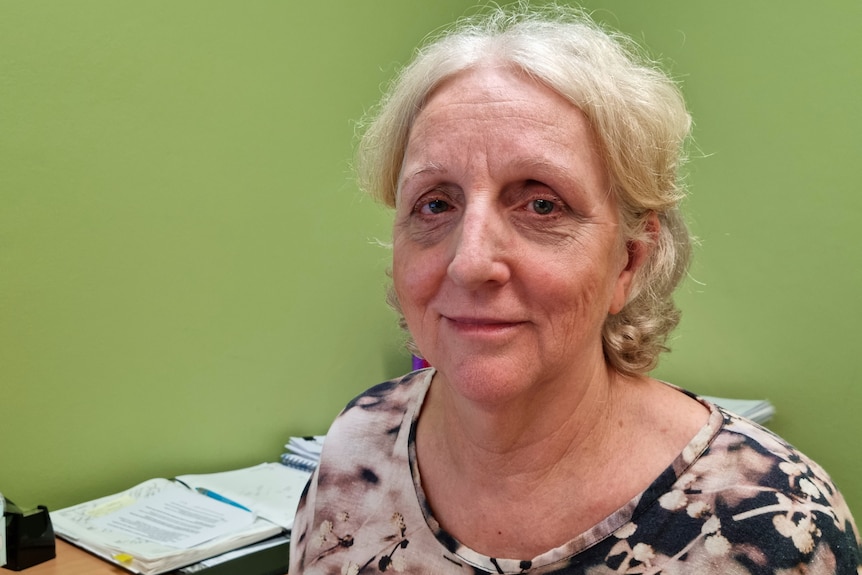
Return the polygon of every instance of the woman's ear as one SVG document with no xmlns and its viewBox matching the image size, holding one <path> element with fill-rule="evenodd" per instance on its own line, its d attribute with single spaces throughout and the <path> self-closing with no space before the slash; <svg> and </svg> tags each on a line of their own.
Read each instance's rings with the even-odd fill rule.
<svg viewBox="0 0 862 575">
<path fill-rule="evenodd" d="M 627 260 L 626 264 L 618 276 L 614 292 L 609 309 L 611 315 L 619 313 L 628 302 L 637 273 L 643 265 L 647 262 L 657 243 L 661 225 L 655 212 L 651 211 L 645 218 L 643 239 L 631 239 L 626 242 Z"/>
</svg>

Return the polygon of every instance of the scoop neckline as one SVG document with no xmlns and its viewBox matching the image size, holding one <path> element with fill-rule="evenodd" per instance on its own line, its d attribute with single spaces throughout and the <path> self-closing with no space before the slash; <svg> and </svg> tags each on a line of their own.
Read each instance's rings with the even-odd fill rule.
<svg viewBox="0 0 862 575">
<path fill-rule="evenodd" d="M 700 457 L 720 431 L 724 422 L 724 416 L 716 405 L 678 386 L 661 380 L 656 380 L 696 400 L 709 410 L 709 416 L 707 421 L 666 468 L 646 488 L 600 522 L 562 545 L 548 550 L 532 558 L 518 559 L 491 557 L 475 551 L 444 530 L 433 516 L 422 486 L 416 454 L 415 441 L 418 418 L 436 369 L 432 368 L 427 369 L 415 400 L 405 415 L 405 421 L 409 421 L 408 448 L 408 461 L 417 504 L 428 528 L 434 537 L 445 549 L 473 567 L 490 572 L 505 573 L 523 573 L 526 564 L 531 569 L 547 567 L 556 563 L 566 561 L 587 550 L 609 537 L 635 519 L 637 510 L 641 512 L 657 502 Z"/>
</svg>

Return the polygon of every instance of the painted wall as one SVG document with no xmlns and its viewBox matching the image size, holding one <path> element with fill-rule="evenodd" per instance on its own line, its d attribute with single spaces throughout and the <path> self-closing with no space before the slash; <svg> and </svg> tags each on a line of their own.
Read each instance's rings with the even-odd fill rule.
<svg viewBox="0 0 862 575">
<path fill-rule="evenodd" d="M 767 397 L 776 405 L 777 415 L 769 426 L 819 462 L 831 474 L 858 517 L 862 514 L 862 381 L 856 363 L 862 338 L 858 326 L 862 316 L 862 244 L 857 236 L 862 209 L 862 179 L 858 167 L 862 153 L 862 108 L 859 103 L 862 92 L 862 38 L 858 33 L 862 15 L 862 3 L 851 0 L 829 0 L 815 5 L 797 0 L 782 3 L 729 1 L 719 2 L 589 0 L 595 16 L 638 38 L 666 63 L 681 82 L 695 120 L 689 179 L 691 194 L 685 205 L 694 233 L 701 238 L 689 279 L 677 297 L 685 315 L 667 356 L 655 375 L 702 393 L 740 397 Z"/>
<path fill-rule="evenodd" d="M 375 101 L 383 84 L 427 32 L 467 11 L 474 1 L 376 0 L 372 2 L 209 1 L 126 3 L 92 0 L 71 3 L 8 0 L 0 6 L 0 374 L 3 430 L 0 440 L 0 490 L 21 504 L 59 507 L 121 489 L 149 477 L 218 470 L 275 458 L 290 434 L 321 432 L 346 400 L 369 385 L 405 370 L 408 362 L 383 299 L 387 254 L 373 240 L 387 237 L 387 214 L 357 193 L 348 170 L 356 121 Z M 593 0 L 586 4 L 598 17 L 643 40 L 680 78 L 696 120 L 687 211 L 701 240 L 690 280 L 679 292 L 685 318 L 657 375 L 701 393 L 771 399 L 779 411 L 771 426 L 830 470 L 857 513 L 862 513 L 859 411 L 862 399 L 855 363 L 862 277 L 856 221 L 862 210 L 858 164 L 862 115 L 858 108 L 861 4 L 853 0 L 783 3 L 780 12 L 767 3 Z"/>
<path fill-rule="evenodd" d="M 323 431 L 346 401 L 364 388 L 409 368 L 392 315 L 383 302 L 388 253 L 373 241 L 388 238 L 387 215 L 354 189 L 349 168 L 356 120 L 376 101 L 382 85 L 428 31 L 462 14 L 464 1 L 287 2 L 253 1 L 56 2 L 17 0 L 0 4 L 0 370 L 4 430 L 0 442 L 0 491 L 22 505 L 46 504 L 55 508 L 118 490 L 149 477 L 211 471 L 276 459 L 289 435 Z"/>
</svg>

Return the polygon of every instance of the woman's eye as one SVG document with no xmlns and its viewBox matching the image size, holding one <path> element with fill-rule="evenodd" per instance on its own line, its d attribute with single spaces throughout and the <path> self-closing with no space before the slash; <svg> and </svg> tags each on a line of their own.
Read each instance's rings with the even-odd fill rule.
<svg viewBox="0 0 862 575">
<path fill-rule="evenodd" d="M 531 201 L 529 205 L 529 209 L 534 212 L 541 215 L 545 215 L 549 214 L 555 210 L 556 206 L 553 201 L 546 199 L 536 199 Z"/>
<path fill-rule="evenodd" d="M 419 208 L 422 213 L 439 214 L 448 211 L 451 207 L 449 203 L 443 200 L 439 199 L 435 199 L 426 203 Z"/>
</svg>

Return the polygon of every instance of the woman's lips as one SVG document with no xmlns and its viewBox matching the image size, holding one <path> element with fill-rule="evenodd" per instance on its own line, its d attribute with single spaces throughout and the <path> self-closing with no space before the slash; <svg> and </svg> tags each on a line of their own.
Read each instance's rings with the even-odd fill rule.
<svg viewBox="0 0 862 575">
<path fill-rule="evenodd" d="M 460 333 L 481 335 L 482 334 L 492 335 L 507 332 L 523 324 L 524 322 L 515 320 L 492 318 L 464 317 L 458 316 L 445 316 L 444 314 L 443 318 L 448 326 Z"/>
</svg>

